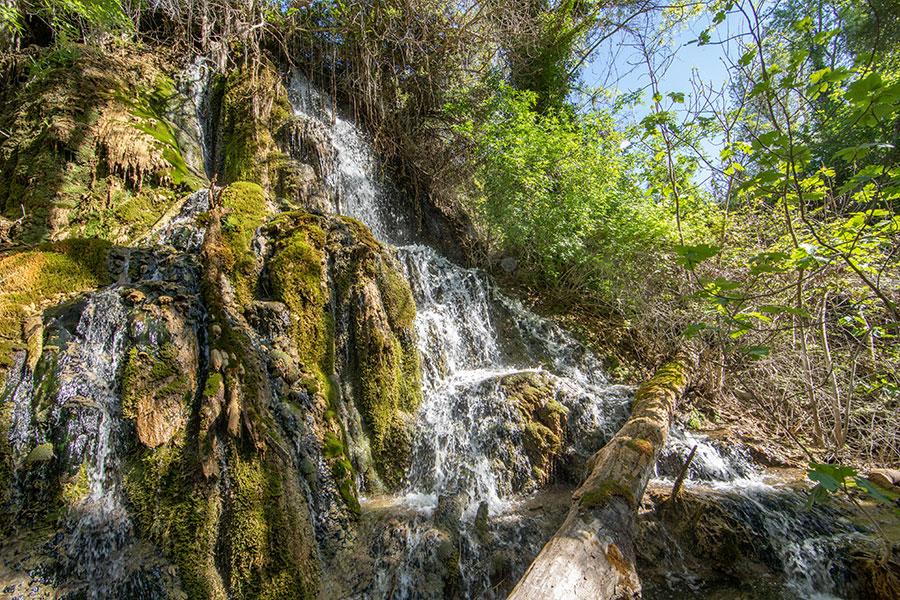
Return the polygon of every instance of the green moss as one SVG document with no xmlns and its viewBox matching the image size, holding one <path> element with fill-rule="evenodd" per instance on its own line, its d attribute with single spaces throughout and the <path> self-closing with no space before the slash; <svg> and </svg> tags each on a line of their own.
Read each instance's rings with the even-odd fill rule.
<svg viewBox="0 0 900 600">
<path fill-rule="evenodd" d="M 83 461 L 78 470 L 74 476 L 63 482 L 62 491 L 62 498 L 64 502 L 70 506 L 76 504 L 86 497 L 89 493 L 89 484 L 87 472 L 87 465 Z"/>
<path fill-rule="evenodd" d="M 333 331 L 332 317 L 327 308 L 329 299 L 325 281 L 324 260 L 325 233 L 321 227 L 321 221 L 315 216 L 297 212 L 288 214 L 273 223 L 270 231 L 286 230 L 290 233 L 276 241 L 272 257 L 268 264 L 271 289 L 274 297 L 287 305 L 293 317 L 291 331 L 294 349 L 303 368 L 312 378 L 310 391 L 321 393 L 327 400 L 332 401 L 335 393 L 330 375 L 334 372 L 334 360 L 332 343 Z"/>
<path fill-rule="evenodd" d="M 215 582 L 217 578 L 214 556 L 217 531 L 218 513 L 216 493 L 194 475 L 200 468 L 178 445 L 169 445 L 152 450 L 140 448 L 128 457 L 124 479 L 125 489 L 132 506 L 131 513 L 143 535 L 161 548 L 176 563 L 183 588 L 189 598 L 209 598 L 217 596 Z"/>
<path fill-rule="evenodd" d="M 26 465 L 40 464 L 49 461 L 55 457 L 53 443 L 47 442 L 37 446 L 30 451 L 25 460 Z"/>
<path fill-rule="evenodd" d="M 524 443 L 525 449 L 532 463 L 538 468 L 549 463 L 561 450 L 562 441 L 559 436 L 545 425 L 539 422 L 531 421 L 526 424 L 525 430 Z"/>
<path fill-rule="evenodd" d="M 410 427 L 413 414 L 422 400 L 419 358 L 414 341 L 415 304 L 407 282 L 399 273 L 397 264 L 362 224 L 343 218 L 341 224 L 350 236 L 338 229 L 331 235 L 343 243 L 335 277 L 342 301 L 350 305 L 353 347 L 352 352 L 355 369 L 356 401 L 368 430 L 375 466 L 384 484 L 393 488 L 401 484 L 409 465 L 412 439 Z"/>
<path fill-rule="evenodd" d="M 222 137 L 225 181 L 229 183 L 237 181 L 252 181 L 266 188 L 278 180 L 277 173 L 288 161 L 278 149 L 273 136 L 291 119 L 291 108 L 281 78 L 271 65 L 264 64 L 254 71 L 244 68 L 233 71 L 223 83 L 224 87 L 222 105 Z"/>
<path fill-rule="evenodd" d="M 228 568 L 230 590 L 235 597 L 240 598 L 253 597 L 257 590 L 253 588 L 258 575 L 264 567 L 269 525 L 266 520 L 266 513 L 264 504 L 266 489 L 266 475 L 259 460 L 244 460 L 236 457 L 230 462 L 229 474 L 232 486 L 232 498 L 229 504 L 225 527 L 228 532 L 226 561 Z"/>
<path fill-rule="evenodd" d="M 630 490 L 626 487 L 611 481 L 605 481 L 582 493 L 579 500 L 580 505 L 585 508 L 598 508 L 605 504 L 613 497 L 620 497 L 624 499 L 630 507 L 636 508 L 636 502 Z"/>
<path fill-rule="evenodd" d="M 106 260 L 110 244 L 101 240 L 68 240 L 63 242 L 40 246 L 36 249 L 0 256 L 0 280 L 3 284 L 0 290 L 0 367 L 8 366 L 12 349 L 23 347 L 24 343 L 22 325 L 29 312 L 61 296 L 96 288 L 109 282 Z"/>
<path fill-rule="evenodd" d="M 147 231 L 163 216 L 166 211 L 177 199 L 178 195 L 175 191 L 165 190 L 160 190 L 155 192 L 136 194 L 125 192 L 120 193 L 114 200 L 112 209 L 108 214 L 109 220 L 107 224 L 111 235 L 132 239 Z"/>
<path fill-rule="evenodd" d="M 532 467 L 535 482 L 539 485 L 546 484 L 553 471 L 553 467 L 562 450 L 566 418 L 569 410 L 555 399 L 555 383 L 543 372 L 526 372 L 505 377 L 501 383 L 501 388 L 507 397 L 518 409 L 524 423 L 523 445 Z"/>
<path fill-rule="evenodd" d="M 626 442 L 627 447 L 639 453 L 647 455 L 652 455 L 653 451 L 653 444 L 649 440 L 636 438 L 628 438 Z"/>
<path fill-rule="evenodd" d="M 344 455 L 344 443 L 332 432 L 325 433 L 323 453 L 328 458 L 335 458 Z"/>
<path fill-rule="evenodd" d="M 384 483 L 391 488 L 401 484 L 409 464 L 412 441 L 410 428 L 411 416 L 421 399 L 421 391 L 419 385 L 418 357 L 411 351 L 403 347 L 397 339 L 377 339 L 379 334 L 369 330 L 368 335 L 359 328 L 357 332 L 359 369 L 359 396 L 357 400 L 370 434 L 370 442 L 377 469 Z"/>
<path fill-rule="evenodd" d="M 163 406 L 167 404 L 180 404 L 189 405 L 192 391 L 190 382 L 180 367 L 177 356 L 177 350 L 172 343 L 168 342 L 162 344 L 155 355 L 147 351 L 141 351 L 136 347 L 129 350 L 124 366 L 122 384 L 122 413 L 125 418 L 133 420 L 137 418 L 140 410 L 155 406 Z"/>
<path fill-rule="evenodd" d="M 570 410 L 554 399 L 550 399 L 545 406 L 546 411 L 550 414 L 562 416 L 567 416 L 569 411 Z"/>
<path fill-rule="evenodd" d="M 295 503 L 303 497 L 284 487 L 290 475 L 277 463 L 254 456 L 244 457 L 235 449 L 231 449 L 229 462 L 232 493 L 224 515 L 224 545 L 230 595 L 237 599 L 266 597 L 279 598 L 313 598 L 317 577 L 306 560 L 310 541 L 300 539 L 303 535 L 298 518 L 301 509 Z"/>
<path fill-rule="evenodd" d="M 353 479 L 353 467 L 347 456 L 345 447 L 343 442 L 338 436 L 331 432 L 327 432 L 324 439 L 323 454 L 331 463 L 332 474 L 337 484 L 339 493 L 348 508 L 356 514 L 360 514 L 360 507 Z"/>
<path fill-rule="evenodd" d="M 216 397 L 223 384 L 223 376 L 219 373 L 211 372 L 208 376 L 204 390 L 204 396 L 208 398 Z"/>
<path fill-rule="evenodd" d="M 252 241 L 256 231 L 264 222 L 267 214 L 264 190 L 257 184 L 242 181 L 231 184 L 223 190 L 221 200 L 227 214 L 222 221 L 222 240 L 225 245 L 224 267 L 235 290 L 236 299 L 241 307 L 249 306 L 253 298 L 257 269 L 257 259 L 252 247 Z"/>
<path fill-rule="evenodd" d="M 341 353 L 348 357 L 355 392 L 353 396 L 365 423 L 376 471 L 388 486 L 400 485 L 408 465 L 411 442 L 411 415 L 420 403 L 420 372 L 412 325 L 415 314 L 414 302 L 408 285 L 398 272 L 396 263 L 360 222 L 345 218 L 329 218 L 294 210 L 270 222 L 265 231 L 272 241 L 273 252 L 268 264 L 269 288 L 274 298 L 287 304 L 292 316 L 291 335 L 294 353 L 304 372 L 303 379 L 311 392 L 320 394 L 332 408 L 338 397 L 332 378 L 335 371 L 334 326 L 332 312 L 349 317 L 349 347 Z M 337 435 L 325 439 L 326 453 L 333 446 L 332 459 L 338 458 Z M 345 497 L 352 488 L 352 477 L 348 476 Z M 357 465 L 367 471 L 368 465 Z"/>
</svg>

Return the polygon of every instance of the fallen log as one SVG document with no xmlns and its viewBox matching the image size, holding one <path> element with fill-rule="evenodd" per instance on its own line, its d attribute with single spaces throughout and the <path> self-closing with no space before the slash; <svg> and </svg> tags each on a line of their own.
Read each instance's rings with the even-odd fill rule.
<svg viewBox="0 0 900 600">
<path fill-rule="evenodd" d="M 697 363 L 697 355 L 692 349 L 684 348 L 637 390 L 629 420 L 605 446 L 593 456 L 589 464 L 590 473 L 573 495 L 573 504 L 564 523 L 544 547 L 510 594 L 509 600 L 589 599 L 594 600 L 640 598 L 641 586 L 635 568 L 633 541 L 637 509 L 667 435 L 677 402 L 684 393 Z"/>
</svg>

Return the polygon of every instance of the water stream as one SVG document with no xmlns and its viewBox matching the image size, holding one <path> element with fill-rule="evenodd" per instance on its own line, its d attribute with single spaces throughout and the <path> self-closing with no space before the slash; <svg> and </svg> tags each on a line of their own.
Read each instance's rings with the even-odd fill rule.
<svg viewBox="0 0 900 600">
<path fill-rule="evenodd" d="M 395 501 L 421 511 L 408 530 L 404 554 L 400 564 L 382 565 L 383 570 L 396 569 L 396 574 L 380 573 L 374 596 L 415 597 L 426 583 L 421 572 L 434 532 L 428 520 L 435 511 L 445 512 L 450 498 L 461 512 L 459 527 L 460 566 L 465 597 L 493 597 L 481 563 L 490 559 L 482 553 L 474 524 L 486 512 L 494 522 L 513 517 L 524 496 L 516 492 L 534 489 L 515 484 L 528 478 L 532 466 L 522 451 L 515 412 L 501 384 L 508 376 L 531 372 L 544 374 L 554 382 L 557 400 L 568 409 L 566 451 L 583 461 L 609 438 L 625 419 L 631 390 L 609 384 L 598 361 L 556 325 L 535 315 L 498 290 L 484 273 L 458 266 L 418 239 L 395 191 L 381 177 L 368 140 L 346 115 L 299 75 L 291 81 L 291 98 L 297 114 L 318 121 L 329 133 L 335 152 L 335 171 L 332 180 L 336 211 L 363 221 L 383 243 L 394 244 L 414 294 L 418 311 L 415 324 L 422 361 L 424 398 L 418 417 L 414 455 L 405 494 Z M 837 588 L 834 573 L 839 571 L 835 549 L 853 535 L 849 527 L 826 528 L 806 512 L 802 493 L 768 482 L 743 448 L 717 443 L 675 426 L 659 464 L 657 484 L 671 482 L 693 445 L 699 448 L 688 474 L 688 486 L 705 486 L 718 495 L 734 519 L 756 532 L 781 566 L 787 582 L 786 597 L 832 597 Z M 522 536 L 522 526 L 503 530 L 509 541 Z M 525 555 L 539 550 L 524 543 L 518 550 Z"/>
<path fill-rule="evenodd" d="M 291 97 L 297 113 L 317 121 L 328 130 L 335 152 L 335 171 L 332 184 L 338 212 L 363 221 L 382 242 L 394 245 L 411 287 L 417 305 L 416 330 L 423 371 L 423 400 L 416 425 L 413 456 L 405 493 L 396 500 L 428 515 L 451 498 L 461 512 L 459 527 L 470 555 L 460 558 L 467 597 L 484 597 L 492 594 L 476 566 L 486 557 L 479 555 L 471 528 L 482 506 L 493 517 L 516 510 L 517 492 L 527 488 L 534 467 L 522 447 L 525 427 L 503 385 L 511 377 L 536 373 L 552 382 L 557 401 L 567 409 L 566 446 L 572 462 L 583 461 L 625 421 L 631 390 L 610 384 L 596 360 L 560 328 L 534 314 L 498 290 L 483 272 L 458 266 L 427 245 L 419 243 L 395 191 L 377 173 L 378 166 L 368 141 L 348 116 L 333 107 L 329 99 L 298 75 L 291 83 Z M 406 560 L 392 585 L 397 598 L 412 597 L 421 581 L 416 577 L 417 545 L 426 545 L 428 528 L 411 528 Z"/>
</svg>

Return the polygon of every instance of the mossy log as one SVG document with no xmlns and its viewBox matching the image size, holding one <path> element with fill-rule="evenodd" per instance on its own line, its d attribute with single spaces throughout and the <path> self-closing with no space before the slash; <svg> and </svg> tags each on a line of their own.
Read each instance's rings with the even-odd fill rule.
<svg viewBox="0 0 900 600">
<path fill-rule="evenodd" d="M 636 511 L 660 451 L 663 447 L 677 402 L 684 393 L 698 359 L 694 350 L 684 349 L 637 390 L 631 417 L 613 438 L 590 461 L 590 474 L 573 495 L 573 504 L 564 523 L 541 551 L 509 596 L 509 600 L 556 599 L 615 599 L 640 597 L 641 587 L 635 569 L 635 554 L 632 541 L 635 529 Z"/>
</svg>

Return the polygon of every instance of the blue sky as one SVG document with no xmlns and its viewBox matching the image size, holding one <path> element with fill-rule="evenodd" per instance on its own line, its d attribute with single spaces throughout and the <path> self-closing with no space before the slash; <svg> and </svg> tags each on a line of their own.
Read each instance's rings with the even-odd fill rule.
<svg viewBox="0 0 900 600">
<path fill-rule="evenodd" d="M 687 95 L 691 92 L 690 79 L 696 77 L 719 88 L 727 81 L 728 71 L 723 59 L 727 53 L 735 57 L 738 52 L 735 41 L 728 44 L 712 44 L 701 46 L 691 42 L 709 25 L 710 19 L 706 14 L 694 19 L 681 29 L 673 33 L 669 48 L 674 57 L 659 75 L 661 93 L 683 92 Z M 592 57 L 582 75 L 584 82 L 589 85 L 599 85 L 625 93 L 650 86 L 647 70 L 636 48 L 627 47 L 631 39 L 628 34 L 620 33 L 612 37 L 593 53 Z M 712 32 L 712 40 L 727 38 L 743 30 L 743 23 L 740 16 L 732 14 Z M 649 101 L 649 92 L 644 99 Z"/>
<path fill-rule="evenodd" d="M 672 109 L 684 111 L 689 105 L 692 92 L 691 79 L 716 89 L 722 89 L 728 82 L 728 70 L 726 56 L 737 57 L 742 53 L 736 41 L 720 44 L 714 43 L 701 46 L 693 42 L 710 23 L 710 16 L 705 14 L 693 19 L 679 30 L 672 30 L 665 54 L 671 57 L 657 72 L 660 91 L 664 96 L 671 92 L 680 92 L 685 94 L 687 101 L 684 105 L 674 104 Z M 640 52 L 634 45 L 634 38 L 623 32 L 611 38 L 595 51 L 582 74 L 582 79 L 587 86 L 603 87 L 615 93 L 624 94 L 643 89 L 643 102 L 621 116 L 627 120 L 639 121 L 649 112 L 651 99 L 650 80 Z M 731 14 L 710 33 L 713 42 L 729 39 L 745 30 L 741 15 Z M 716 157 L 719 149 L 715 140 L 707 140 L 703 145 L 706 154 Z M 699 174 L 702 180 L 708 173 Z"/>
</svg>

